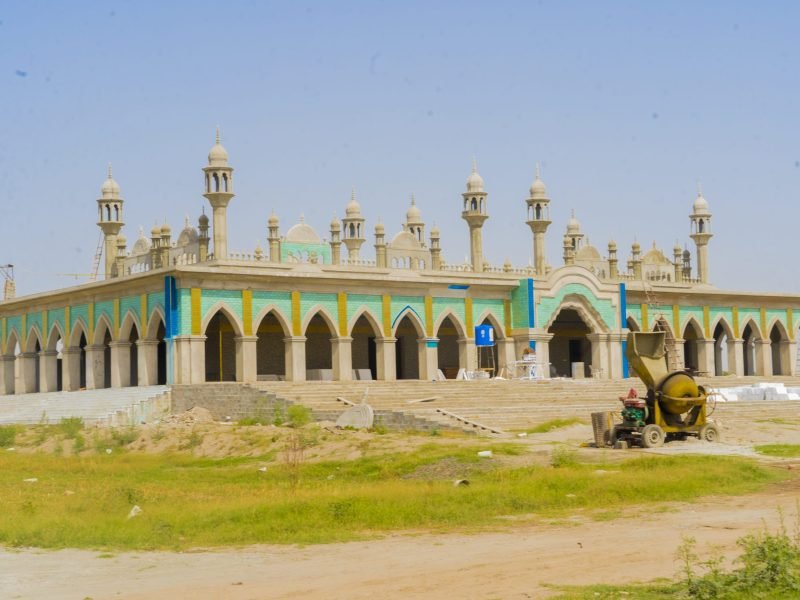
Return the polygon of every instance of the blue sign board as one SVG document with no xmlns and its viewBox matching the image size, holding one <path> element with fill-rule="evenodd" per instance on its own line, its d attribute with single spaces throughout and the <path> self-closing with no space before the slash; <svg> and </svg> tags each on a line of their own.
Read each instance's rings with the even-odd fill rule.
<svg viewBox="0 0 800 600">
<path fill-rule="evenodd" d="M 494 346 L 494 331 L 492 325 L 477 325 L 475 328 L 475 345 L 479 347 Z"/>
</svg>

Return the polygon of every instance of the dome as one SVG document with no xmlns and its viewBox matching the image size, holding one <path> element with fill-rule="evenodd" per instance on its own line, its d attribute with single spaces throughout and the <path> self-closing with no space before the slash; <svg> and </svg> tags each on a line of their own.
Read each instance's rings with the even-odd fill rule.
<svg viewBox="0 0 800 600">
<path fill-rule="evenodd" d="M 401 231 L 395 235 L 391 242 L 391 247 L 396 250 L 416 250 L 420 249 L 420 243 L 414 235 L 407 231 Z"/>
<path fill-rule="evenodd" d="M 668 265 L 672 263 L 665 257 L 662 251 L 655 247 L 655 244 L 643 257 L 643 261 L 645 264 L 658 265 Z"/>
<path fill-rule="evenodd" d="M 333 231 L 340 231 L 341 229 L 341 223 L 336 216 L 334 216 L 330 224 L 330 229 Z"/>
<path fill-rule="evenodd" d="M 534 181 L 530 188 L 530 194 L 532 198 L 539 199 L 546 199 L 546 188 L 540 176 L 540 168 L 537 162 L 536 168 L 536 172 Z"/>
<path fill-rule="evenodd" d="M 220 136 L 219 129 L 217 129 L 216 139 L 216 143 L 209 152 L 208 159 L 209 166 L 227 166 L 228 160 L 228 154 L 220 142 Z"/>
<path fill-rule="evenodd" d="M 356 199 L 355 190 L 353 189 L 351 193 L 351 198 L 349 202 L 346 207 L 346 217 L 358 218 L 361 217 L 361 211 L 359 202 Z"/>
<path fill-rule="evenodd" d="M 576 234 L 580 233 L 580 224 L 575 217 L 574 210 L 567 224 L 567 234 Z"/>
<path fill-rule="evenodd" d="M 271 227 L 277 227 L 279 224 L 279 220 L 275 213 L 273 211 L 268 219 L 268 225 Z"/>
<path fill-rule="evenodd" d="M 600 261 L 602 258 L 598 250 L 593 246 L 589 244 L 582 246 L 578 251 L 575 256 L 576 260 Z"/>
<path fill-rule="evenodd" d="M 145 237 L 142 229 L 140 228 L 139 232 L 139 236 L 132 249 L 131 252 L 134 255 L 139 255 L 148 253 L 150 251 L 151 245 L 150 241 Z"/>
<path fill-rule="evenodd" d="M 376 235 L 384 235 L 385 231 L 385 227 L 384 227 L 383 223 L 380 222 L 375 225 L 374 231 Z"/>
<path fill-rule="evenodd" d="M 304 222 L 304 218 L 301 217 L 300 222 L 291 227 L 287 232 L 285 237 L 285 241 L 288 242 L 312 244 L 319 244 L 323 242 L 320 237 L 312 227 Z"/>
<path fill-rule="evenodd" d="M 639 252 L 641 248 L 639 243 L 636 241 L 634 241 L 632 245 L 632 251 L 635 252 Z"/>
<path fill-rule="evenodd" d="M 151 237 L 155 238 L 156 237 L 160 237 L 161 233 L 161 228 L 157 225 L 155 225 L 151 230 Z"/>
<path fill-rule="evenodd" d="M 112 178 L 112 168 L 109 164 L 108 171 L 108 175 L 101 188 L 101 194 L 103 199 L 118 199 L 120 195 L 120 187 L 116 181 Z"/>
<path fill-rule="evenodd" d="M 185 246 L 194 243 L 198 242 L 198 232 L 192 227 L 188 223 L 188 218 L 187 223 L 180 233 L 177 242 L 177 246 Z"/>
<path fill-rule="evenodd" d="M 167 223 L 163 223 L 165 224 L 161 227 L 161 235 L 163 236 L 167 236 L 171 235 L 171 228 Z"/>
<path fill-rule="evenodd" d="M 611 251 L 616 251 L 617 249 L 617 245 L 615 241 L 614 240 L 610 240 L 608 244 L 608 250 Z"/>
<path fill-rule="evenodd" d="M 476 161 L 474 159 L 473 162 L 472 171 L 467 180 L 466 184 L 467 192 L 484 192 L 484 182 L 481 176 L 478 174 L 477 169 Z"/>
<path fill-rule="evenodd" d="M 440 229 L 435 225 L 431 228 L 430 234 L 432 238 L 436 238 L 440 237 Z"/>
<path fill-rule="evenodd" d="M 199 218 L 198 220 L 199 224 L 201 227 L 205 227 L 207 228 L 209 224 L 209 217 L 203 213 Z"/>
<path fill-rule="evenodd" d="M 701 193 L 699 193 L 693 204 L 693 210 L 695 214 L 709 214 L 709 207 L 708 203 Z"/>
<path fill-rule="evenodd" d="M 421 221 L 421 213 L 420 209 L 416 206 L 414 197 L 412 194 L 411 200 L 411 204 L 406 214 L 406 221 L 409 223 L 415 222 L 414 223 Z"/>
<path fill-rule="evenodd" d="M 127 242 L 127 239 L 123 233 L 120 233 L 117 238 L 117 246 L 125 246 Z"/>
</svg>

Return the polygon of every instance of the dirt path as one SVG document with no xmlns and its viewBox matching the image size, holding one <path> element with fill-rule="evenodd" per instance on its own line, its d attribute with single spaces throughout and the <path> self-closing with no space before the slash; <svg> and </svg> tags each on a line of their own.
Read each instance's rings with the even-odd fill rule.
<svg viewBox="0 0 800 600">
<path fill-rule="evenodd" d="M 237 550 L 189 553 L 123 553 L 106 559 L 96 552 L 70 550 L 53 552 L 0 550 L 0 588 L 3 598 L 99 600 L 109 598 L 132 600 L 156 599 L 229 600 L 301 598 L 305 599 L 430 598 L 492 599 L 539 598 L 549 595 L 543 584 L 625 583 L 632 576 L 645 580 L 675 575 L 674 553 L 684 534 L 696 536 L 701 556 L 717 545 L 730 557 L 737 555 L 736 539 L 764 525 L 776 526 L 780 506 L 792 523 L 800 495 L 800 480 L 793 480 L 758 494 L 734 498 L 711 498 L 695 504 L 669 504 L 665 512 L 639 511 L 622 519 L 602 522 L 580 521 L 563 525 L 526 525 L 501 533 L 392 536 L 376 541 L 306 547 L 260 546 Z"/>
</svg>

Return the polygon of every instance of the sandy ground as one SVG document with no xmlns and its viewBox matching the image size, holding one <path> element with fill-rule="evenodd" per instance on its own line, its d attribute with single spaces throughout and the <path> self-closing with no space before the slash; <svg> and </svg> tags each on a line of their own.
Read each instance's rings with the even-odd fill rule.
<svg viewBox="0 0 800 600">
<path fill-rule="evenodd" d="M 108 557 L 85 551 L 0 551 L 0 589 L 4 598 L 45 599 L 181 599 L 206 600 L 285 599 L 450 598 L 483 599 L 543 598 L 553 592 L 546 584 L 565 585 L 630 582 L 632 574 L 643 580 L 673 576 L 678 568 L 674 555 L 683 535 L 695 536 L 701 557 L 716 547 L 730 557 L 737 555 L 736 538 L 767 525 L 775 528 L 780 506 L 792 523 L 800 493 L 800 481 L 794 480 L 755 495 L 733 498 L 710 498 L 695 504 L 669 504 L 665 512 L 628 514 L 624 520 L 598 522 L 580 519 L 561 525 L 520 526 L 511 531 L 463 535 L 397 535 L 374 541 L 307 547 L 258 546 L 240 550 L 188 553 L 125 553 Z"/>
<path fill-rule="evenodd" d="M 306 547 L 264 546 L 187 553 L 149 552 L 106 554 L 89 551 L 0 550 L 0 599 L 169 599 L 216 600 L 275 599 L 448 598 L 485 599 L 544 598 L 554 592 L 547 585 L 576 585 L 598 583 L 623 583 L 673 577 L 678 569 L 674 554 L 684 535 L 696 537 L 700 556 L 721 552 L 731 561 L 740 552 L 735 541 L 746 533 L 777 525 L 779 507 L 792 525 L 800 500 L 800 477 L 753 495 L 730 498 L 709 497 L 693 504 L 667 504 L 654 508 L 633 507 L 613 521 L 596 521 L 580 516 L 548 524 L 519 521 L 512 529 L 472 534 L 399 534 L 372 541 Z M 165 436 L 157 434 L 158 429 L 147 429 L 130 447 L 141 452 L 175 451 L 192 430 L 203 431 L 204 442 L 188 451 L 196 455 L 217 456 L 278 446 L 275 428 L 255 428 L 244 436 L 247 448 L 239 448 L 241 435 L 229 435 L 230 426 L 215 426 L 201 416 L 174 423 Z M 722 425 L 724 444 L 707 444 L 694 440 L 672 443 L 657 452 L 674 453 L 694 452 L 756 456 L 751 446 L 766 443 L 800 443 L 800 421 L 789 423 L 757 423 L 745 432 Z M 376 436 L 362 432 L 324 432 L 311 460 L 344 454 L 353 459 L 365 453 L 403 451 L 431 441 L 429 436 Z M 531 453 L 513 460 L 546 461 L 552 444 L 565 443 L 573 447 L 592 438 L 590 426 L 575 426 L 515 440 L 530 446 Z M 622 460 L 645 450 L 619 451 L 582 448 L 579 452 L 587 460 Z M 774 461 L 783 467 L 800 469 L 796 462 Z M 464 438 L 440 442 L 459 444 Z"/>
</svg>

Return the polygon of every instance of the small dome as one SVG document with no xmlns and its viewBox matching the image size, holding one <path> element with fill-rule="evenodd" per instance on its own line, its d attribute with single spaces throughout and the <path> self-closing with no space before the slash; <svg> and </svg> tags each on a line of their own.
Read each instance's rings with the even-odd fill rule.
<svg viewBox="0 0 800 600">
<path fill-rule="evenodd" d="M 180 233 L 177 242 L 177 246 L 185 246 L 198 241 L 198 234 L 197 230 L 189 225 L 187 219 L 187 223 Z"/>
<path fill-rule="evenodd" d="M 430 235 L 432 238 L 436 238 L 440 237 L 440 230 L 435 224 L 430 231 Z"/>
<path fill-rule="evenodd" d="M 203 213 L 199 218 L 198 221 L 200 226 L 203 227 L 208 227 L 209 223 L 209 217 Z"/>
<path fill-rule="evenodd" d="M 279 220 L 276 214 L 273 212 L 268 219 L 268 225 L 272 227 L 275 227 L 279 225 Z"/>
<path fill-rule="evenodd" d="M 101 194 L 103 199 L 118 199 L 120 195 L 120 187 L 116 181 L 112 178 L 112 168 L 109 164 L 108 171 L 108 175 L 101 188 Z"/>
<path fill-rule="evenodd" d="M 691 255 L 690 251 L 687 249 L 686 248 L 683 252 L 683 256 L 684 260 L 689 260 Z"/>
<path fill-rule="evenodd" d="M 385 233 L 385 229 L 384 224 L 380 222 L 375 225 L 374 231 L 376 235 L 384 235 Z"/>
<path fill-rule="evenodd" d="M 709 214 L 709 207 L 708 203 L 701 193 L 699 193 L 693 204 L 693 210 L 695 214 Z"/>
<path fill-rule="evenodd" d="M 165 224 L 161 227 L 161 235 L 163 236 L 167 236 L 171 235 L 171 228 L 167 223 L 163 223 Z"/>
<path fill-rule="evenodd" d="M 639 243 L 636 241 L 634 241 L 632 245 L 632 251 L 635 252 L 639 252 L 641 248 Z"/>
<path fill-rule="evenodd" d="M 617 249 L 617 244 L 614 240 L 610 240 L 608 244 L 608 250 L 611 251 L 616 251 Z"/>
<path fill-rule="evenodd" d="M 391 247 L 396 250 L 418 250 L 421 245 L 420 243 L 414 235 L 407 231 L 401 231 L 395 235 L 391 242 Z"/>
<path fill-rule="evenodd" d="M 576 259 L 581 260 L 597 261 L 602 260 L 602 258 L 598 250 L 594 246 L 587 244 L 579 249 L 575 257 Z"/>
<path fill-rule="evenodd" d="M 287 232 L 285 238 L 286 242 L 317 244 L 323 243 L 320 237 L 312 227 L 304 222 L 304 218 L 301 217 L 300 222 L 291 227 Z"/>
<path fill-rule="evenodd" d="M 139 230 L 139 236 L 132 249 L 131 252 L 134 255 L 139 255 L 148 253 L 151 247 L 151 243 L 144 235 L 143 229 L 141 227 Z"/>
<path fill-rule="evenodd" d="M 546 199 L 546 188 L 541 178 L 540 173 L 540 168 L 537 162 L 536 168 L 536 172 L 534 181 L 531 186 L 529 191 L 532 198 L 539 199 L 541 200 Z"/>
<path fill-rule="evenodd" d="M 411 204 L 406 214 L 406 221 L 409 223 L 415 222 L 414 223 L 421 221 L 421 213 L 420 209 L 416 206 L 414 197 L 412 194 L 411 200 Z"/>
<path fill-rule="evenodd" d="M 220 136 L 219 129 L 217 129 L 216 142 L 215 144 L 209 152 L 208 159 L 209 166 L 227 166 L 228 162 L 228 154 L 220 142 Z"/>
<path fill-rule="evenodd" d="M 580 233 L 581 229 L 580 228 L 580 224 L 576 218 L 573 210 L 567 225 L 567 234 L 576 234 Z"/>
<path fill-rule="evenodd" d="M 151 230 L 151 237 L 160 237 L 161 233 L 161 228 L 157 225 L 155 225 Z"/>
<path fill-rule="evenodd" d="M 125 246 L 127 242 L 127 239 L 123 233 L 120 233 L 117 238 L 117 246 Z"/>
<path fill-rule="evenodd" d="M 680 254 L 681 252 L 681 247 L 677 242 L 673 248 L 673 253 L 676 254 Z"/>
<path fill-rule="evenodd" d="M 352 190 L 351 194 L 351 198 L 350 202 L 346 205 L 346 216 L 356 218 L 361 217 L 361 211 L 359 202 L 356 200 L 355 191 L 356 190 Z"/>
<path fill-rule="evenodd" d="M 330 224 L 330 227 L 331 231 L 340 231 L 341 229 L 341 223 L 338 218 L 334 216 Z"/>
<path fill-rule="evenodd" d="M 643 256 L 643 261 L 645 264 L 658 265 L 668 265 L 672 263 L 668 260 L 665 256 L 661 250 L 654 246 Z"/>
<path fill-rule="evenodd" d="M 466 183 L 467 192 L 484 192 L 484 182 L 481 176 L 477 173 L 478 172 L 474 170 L 469 176 Z"/>
</svg>

